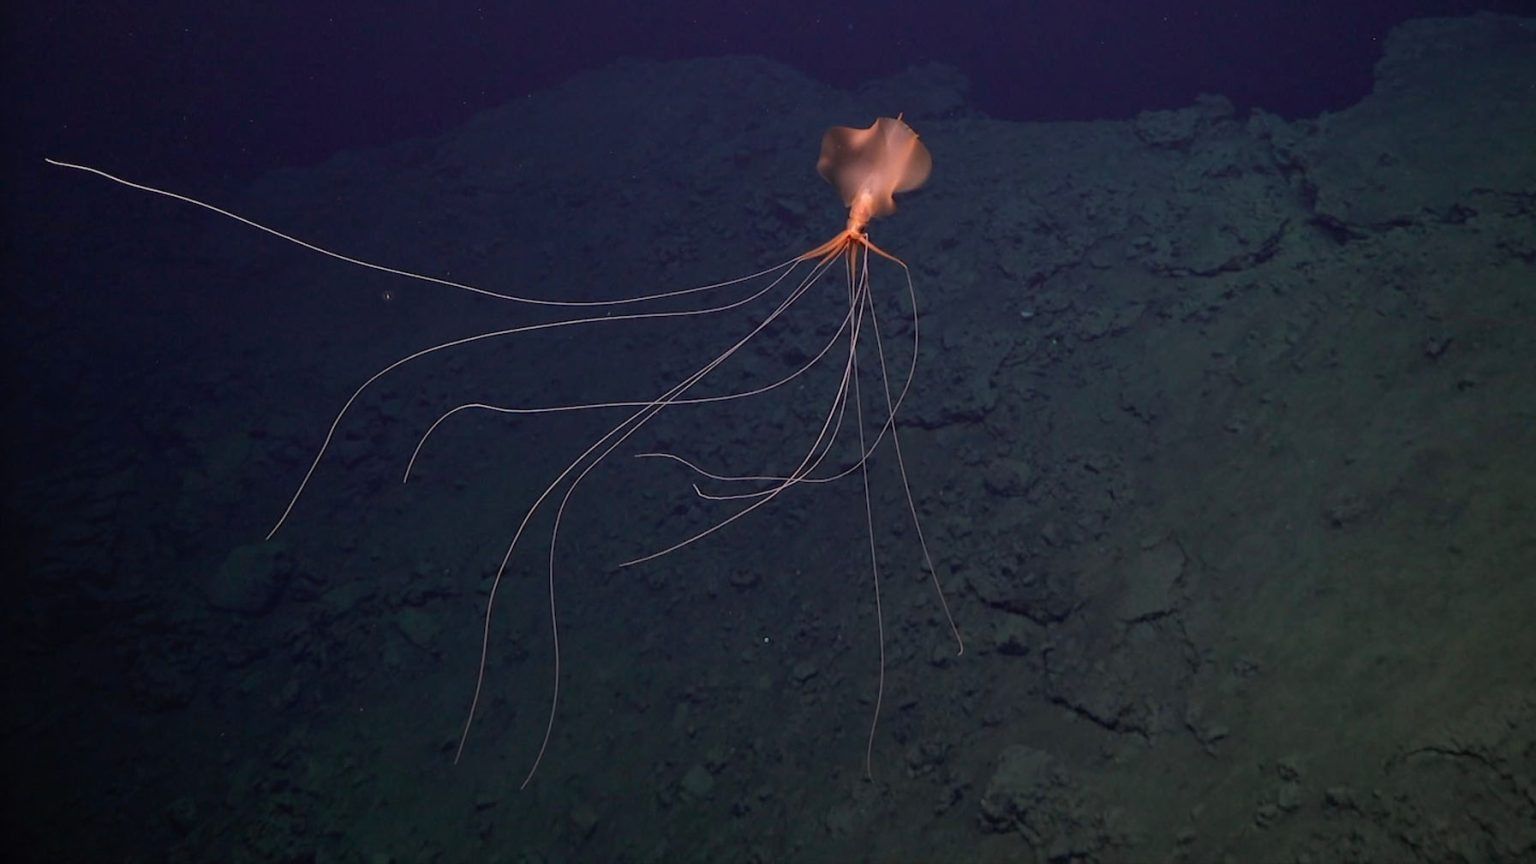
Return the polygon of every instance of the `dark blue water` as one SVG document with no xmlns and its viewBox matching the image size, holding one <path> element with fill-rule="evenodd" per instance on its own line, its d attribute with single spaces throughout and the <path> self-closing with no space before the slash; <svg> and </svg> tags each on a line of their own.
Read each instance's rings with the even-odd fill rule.
<svg viewBox="0 0 1536 864">
<path fill-rule="evenodd" d="M 1536 25 L 1516 2 L 1218 3 L 660 3 L 27 4 L 7 10 L 4 289 L 5 827 L 14 858 L 39 861 L 1530 861 L 1532 710 L 1536 333 Z M 901 113 L 932 157 L 933 175 L 867 228 L 881 254 L 789 263 L 843 230 L 848 209 L 816 170 L 824 131 Z M 42 162 L 47 155 L 210 204 L 357 261 L 343 262 L 191 203 Z M 528 303 L 612 300 L 713 285 L 708 291 L 597 308 Z M 485 674 L 471 734 L 462 736 L 483 657 Z"/>
<path fill-rule="evenodd" d="M 111 152 L 136 165 L 159 162 L 246 175 L 276 166 L 314 162 L 336 151 L 440 131 L 475 114 L 624 56 L 664 59 L 741 54 L 769 57 L 843 89 L 932 61 L 956 65 L 971 79 L 971 104 L 995 117 L 1023 120 L 1080 120 L 1128 117 L 1143 109 L 1186 106 L 1198 93 L 1221 93 L 1238 105 L 1296 118 L 1345 107 L 1367 92 L 1380 41 L 1392 24 L 1415 17 L 1529 9 L 1521 0 L 1380 0 L 1343 4 L 1314 0 L 1279 5 L 1113 0 L 1031 3 L 979 0 L 942 8 L 932 3 L 829 4 L 800 0 L 737 3 L 728 10 L 701 0 L 661 0 L 636 7 L 583 2 L 407 4 L 384 13 L 370 2 L 279 2 L 111 4 L 16 3 L 8 14 L 6 57 L 12 140 L 52 152 Z"/>
</svg>

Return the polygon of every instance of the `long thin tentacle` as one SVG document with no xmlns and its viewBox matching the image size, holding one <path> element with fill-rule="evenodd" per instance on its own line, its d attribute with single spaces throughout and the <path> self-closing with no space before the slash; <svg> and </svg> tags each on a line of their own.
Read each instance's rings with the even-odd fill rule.
<svg viewBox="0 0 1536 864">
<path fill-rule="evenodd" d="M 560 669 L 557 611 L 554 592 L 553 543 L 565 505 L 576 485 L 611 452 L 675 399 L 683 394 L 776 320 L 819 279 L 825 268 L 824 262 L 818 264 L 778 307 L 754 328 L 711 361 L 615 426 L 590 445 L 550 482 L 526 512 L 509 544 L 492 582 L 483 619 L 483 635 L 475 688 L 455 756 L 456 764 L 461 757 L 476 715 L 483 688 L 485 668 L 489 652 L 489 634 L 495 598 L 511 558 L 534 515 L 554 491 L 578 470 L 561 502 L 552 531 L 551 554 L 547 585 L 550 608 L 554 662 L 554 681 L 548 722 L 538 753 L 521 786 L 526 786 L 536 772 L 549 743 L 558 706 Z"/>
<path fill-rule="evenodd" d="M 231 211 L 189 196 L 128 180 L 94 167 L 45 158 L 45 162 L 52 165 L 95 175 L 126 187 L 179 201 L 202 208 L 313 252 L 356 266 L 396 276 L 464 291 L 496 299 L 538 306 L 573 308 L 605 307 L 641 303 L 711 291 L 750 281 L 806 259 L 801 255 L 746 276 L 690 288 L 609 300 L 557 300 L 529 297 L 494 291 L 468 284 L 387 266 L 341 253 L 293 236 Z"/>
</svg>

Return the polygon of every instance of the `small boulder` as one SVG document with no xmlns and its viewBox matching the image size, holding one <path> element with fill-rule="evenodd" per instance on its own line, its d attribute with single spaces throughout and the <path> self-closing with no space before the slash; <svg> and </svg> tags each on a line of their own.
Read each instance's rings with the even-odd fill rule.
<svg viewBox="0 0 1536 864">
<path fill-rule="evenodd" d="M 254 615 L 264 612 L 274 604 L 280 592 L 289 567 L 284 543 L 269 542 L 242 546 L 234 549 L 204 586 L 205 596 L 209 604 L 216 609 Z"/>
</svg>

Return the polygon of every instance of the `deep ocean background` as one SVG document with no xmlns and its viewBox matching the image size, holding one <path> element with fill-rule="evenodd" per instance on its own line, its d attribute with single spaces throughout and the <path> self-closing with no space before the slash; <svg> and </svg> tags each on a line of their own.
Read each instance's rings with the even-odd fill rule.
<svg viewBox="0 0 1536 864">
<path fill-rule="evenodd" d="M 19 3 L 5 10 L 4 294 L 5 826 L 11 858 L 40 861 L 1521 861 L 1536 855 L 1536 627 L 1536 109 L 1536 19 L 1518 2 L 1072 3 L 660 3 Z M 548 753 L 528 789 L 519 789 L 545 731 L 554 667 L 549 620 L 550 507 L 541 508 L 498 590 L 482 705 L 462 761 L 453 760 L 474 680 L 488 590 L 519 520 L 541 490 L 623 415 L 610 409 L 526 417 L 448 411 L 475 401 L 522 407 L 653 398 L 748 332 L 770 306 L 688 318 L 596 321 L 438 351 L 382 376 L 347 411 L 306 492 L 274 540 L 266 540 L 349 394 L 378 370 L 429 345 L 563 316 L 337 263 L 196 207 L 42 163 L 63 158 L 202 200 L 354 257 L 521 296 L 581 300 L 657 293 L 746 275 L 809 249 L 841 228 L 846 213 L 814 170 L 822 130 L 901 112 L 934 153 L 935 176 L 870 233 L 912 268 L 873 262 L 882 355 L 899 376 L 917 356 L 913 387 L 899 411 L 903 459 L 877 450 L 869 476 L 799 489 L 683 551 L 621 569 L 734 512 L 702 495 L 741 490 L 641 452 L 672 452 L 721 475 L 782 474 L 806 452 L 836 392 L 846 292 L 837 271 L 708 380 L 699 394 L 743 392 L 788 376 L 832 342 L 831 358 L 772 393 L 664 412 L 581 483 L 554 545 L 562 694 Z M 901 467 L 967 652 L 960 657 L 914 532 Z M 867 330 L 859 357 L 867 434 L 879 428 L 878 357 Z M 831 461 L 849 465 L 855 445 L 848 418 Z M 871 588 L 870 542 L 879 561 L 880 614 Z"/>
<path fill-rule="evenodd" d="M 655 0 L 641 4 L 574 2 L 481 2 L 403 3 L 384 11 L 372 2 L 234 1 L 213 6 L 187 1 L 149 3 L 18 3 L 8 6 L 5 53 L 10 137 L 35 152 L 111 154 L 127 165 L 252 176 L 275 167 L 311 163 L 337 152 L 446 130 L 474 115 L 622 57 L 670 59 L 741 54 L 769 57 L 843 89 L 930 62 L 947 62 L 968 75 L 971 105 L 999 119 L 1042 121 L 1126 118 L 1140 111 L 1188 106 L 1198 93 L 1221 93 L 1242 110 L 1255 107 L 1289 118 L 1347 107 L 1367 91 L 1383 35 L 1396 23 L 1420 16 L 1530 10 L 1518 0 L 1299 0 L 1285 4 L 1095 0 L 1056 2 L 977 0 L 943 6 L 922 2 L 826 4 L 809 0 L 749 0 L 728 5 L 692 0 Z"/>
</svg>

